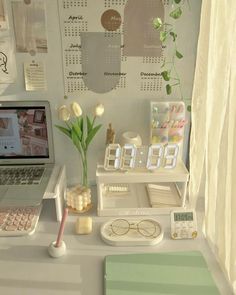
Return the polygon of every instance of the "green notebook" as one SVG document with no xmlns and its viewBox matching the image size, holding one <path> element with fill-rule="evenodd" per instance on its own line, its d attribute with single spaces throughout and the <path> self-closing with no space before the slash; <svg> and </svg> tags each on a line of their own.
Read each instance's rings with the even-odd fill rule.
<svg viewBox="0 0 236 295">
<path fill-rule="evenodd" d="M 192 252 L 153 253 L 143 254 L 112 255 L 105 258 L 105 295 L 170 295 L 220 295 L 220 294 L 209 271 L 205 260 L 200 252 L 196 251 Z"/>
</svg>

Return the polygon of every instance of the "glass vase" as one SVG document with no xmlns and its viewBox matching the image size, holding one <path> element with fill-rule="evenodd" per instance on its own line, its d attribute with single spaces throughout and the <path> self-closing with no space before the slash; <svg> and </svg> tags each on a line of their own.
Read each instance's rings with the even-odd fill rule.
<svg viewBox="0 0 236 295">
<path fill-rule="evenodd" d="M 91 191 L 88 185 L 88 166 L 87 157 L 86 153 L 82 153 L 84 154 L 81 154 L 82 180 L 80 184 L 73 187 L 67 192 L 67 205 L 70 211 L 74 212 L 75 213 L 83 213 L 88 211 L 92 208 L 91 195 Z"/>
<path fill-rule="evenodd" d="M 83 213 L 89 211 L 92 207 L 91 196 L 91 192 L 90 188 L 82 186 L 80 184 L 76 186 L 75 186 L 68 191 L 67 194 L 67 206 L 70 211 L 76 213 Z"/>
</svg>

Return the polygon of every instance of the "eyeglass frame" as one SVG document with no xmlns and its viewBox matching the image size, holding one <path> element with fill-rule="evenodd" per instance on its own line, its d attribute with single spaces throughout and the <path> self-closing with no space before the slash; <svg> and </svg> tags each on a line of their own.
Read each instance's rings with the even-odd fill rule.
<svg viewBox="0 0 236 295">
<path fill-rule="evenodd" d="M 148 238 L 155 238 L 160 234 L 156 235 L 154 235 L 158 233 L 157 232 L 158 226 L 160 230 L 161 233 L 161 228 L 160 224 L 156 221 L 149 219 L 143 219 L 141 220 L 137 223 L 133 223 L 129 222 L 129 220 L 123 218 L 119 218 L 114 220 L 113 220 L 111 224 L 110 225 L 111 231 L 112 231 L 114 235 L 119 236 L 124 236 L 128 234 L 128 233 L 131 229 L 135 230 L 142 236 Z M 140 231 L 139 224 L 146 221 L 150 223 L 154 226 L 155 230 L 154 233 L 153 233 L 149 235 L 145 235 Z M 116 234 L 118 233 L 114 231 L 113 226 L 114 223 L 118 221 L 124 221 L 126 222 L 128 226 L 127 225 L 127 230 L 125 233 L 121 234 Z M 134 227 L 132 229 L 132 225 L 136 227 Z"/>
</svg>

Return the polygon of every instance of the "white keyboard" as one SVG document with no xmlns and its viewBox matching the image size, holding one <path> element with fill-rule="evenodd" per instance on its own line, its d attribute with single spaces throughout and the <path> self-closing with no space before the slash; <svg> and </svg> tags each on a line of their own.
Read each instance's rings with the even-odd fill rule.
<svg viewBox="0 0 236 295">
<path fill-rule="evenodd" d="M 15 236 L 28 235 L 33 234 L 36 228 L 41 210 L 42 206 L 41 204 L 40 206 L 36 207 L 30 207 L 4 208 L 0 208 L 0 237 L 3 236 Z"/>
</svg>

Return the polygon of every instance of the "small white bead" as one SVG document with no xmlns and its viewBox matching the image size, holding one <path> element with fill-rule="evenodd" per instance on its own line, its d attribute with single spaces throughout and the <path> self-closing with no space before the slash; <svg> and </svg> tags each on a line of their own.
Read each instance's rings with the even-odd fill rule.
<svg viewBox="0 0 236 295">
<path fill-rule="evenodd" d="M 84 210 L 83 209 L 83 206 L 79 205 L 77 210 L 80 211 Z"/>
<path fill-rule="evenodd" d="M 84 202 L 88 202 L 88 198 L 89 199 L 86 195 L 83 199 Z"/>
<path fill-rule="evenodd" d="M 79 201 L 82 201 L 83 200 L 83 196 L 81 195 L 79 195 L 78 198 Z"/>
</svg>

